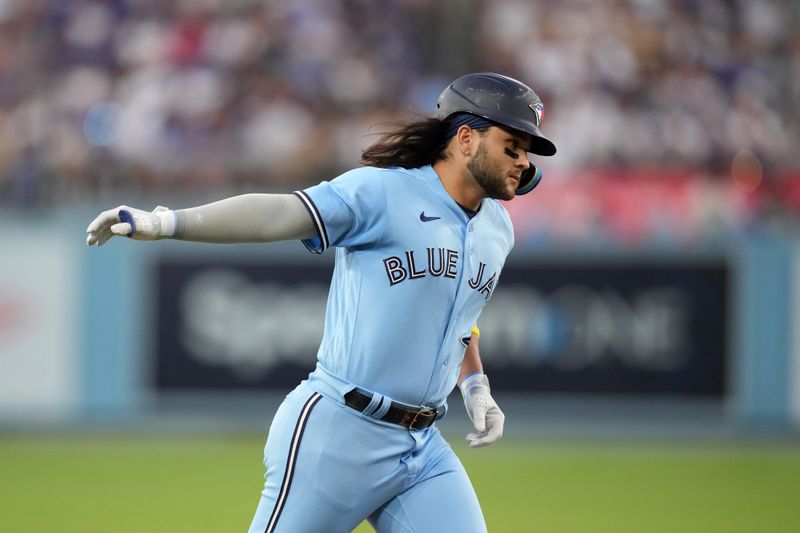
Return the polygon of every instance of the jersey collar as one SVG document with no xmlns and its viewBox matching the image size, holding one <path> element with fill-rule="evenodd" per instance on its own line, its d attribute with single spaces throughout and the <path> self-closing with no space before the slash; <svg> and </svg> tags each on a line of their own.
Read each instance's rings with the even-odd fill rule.
<svg viewBox="0 0 800 533">
<path fill-rule="evenodd" d="M 469 217 L 460 204 L 453 199 L 444 187 L 438 175 L 430 164 L 417 169 L 426 183 L 427 183 L 436 196 L 440 198 L 447 207 L 449 211 L 453 213 L 461 221 L 466 224 L 471 220 L 478 218 L 483 210 L 483 200 L 481 206 L 473 217 Z"/>
</svg>

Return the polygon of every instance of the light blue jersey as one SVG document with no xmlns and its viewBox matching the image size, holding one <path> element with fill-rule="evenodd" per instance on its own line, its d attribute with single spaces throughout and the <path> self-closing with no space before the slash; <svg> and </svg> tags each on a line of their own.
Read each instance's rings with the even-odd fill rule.
<svg viewBox="0 0 800 533">
<path fill-rule="evenodd" d="M 325 329 L 318 355 L 319 367 L 345 382 L 408 404 L 441 406 L 454 387 L 473 325 L 493 292 L 507 256 L 513 245 L 513 229 L 507 212 L 496 200 L 484 199 L 478 213 L 471 219 L 447 192 L 430 165 L 415 169 L 363 167 L 295 194 L 304 201 L 317 227 L 319 237 L 302 242 L 313 252 L 322 253 L 329 247 L 336 247 L 336 261 L 327 306 Z"/>
<path fill-rule="evenodd" d="M 317 368 L 284 400 L 273 421 L 265 450 L 266 481 L 249 533 L 335 533 L 351 531 L 366 517 L 378 533 L 457 531 L 461 533 L 486 533 L 480 505 L 463 467 L 434 424 L 413 429 L 385 419 L 394 402 L 435 408 L 440 418 L 446 410 L 445 400 L 455 385 L 473 325 L 492 294 L 513 241 L 512 225 L 504 208 L 496 200 L 484 199 L 478 213 L 471 217 L 449 196 L 431 165 L 415 169 L 363 167 L 298 193 L 317 227 L 318 237 L 302 241 L 315 254 L 336 246 L 336 260 L 327 307 L 325 329 L 318 355 Z M 354 389 L 364 392 L 369 404 L 357 410 L 345 400 Z"/>
</svg>

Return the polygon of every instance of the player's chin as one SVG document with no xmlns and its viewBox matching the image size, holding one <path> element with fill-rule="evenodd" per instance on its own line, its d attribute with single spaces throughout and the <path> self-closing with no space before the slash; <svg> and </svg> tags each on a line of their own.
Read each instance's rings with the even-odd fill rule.
<svg viewBox="0 0 800 533">
<path fill-rule="evenodd" d="M 519 181 L 509 176 L 505 180 L 501 179 L 497 179 L 493 181 L 484 183 L 482 185 L 487 197 L 500 200 L 510 200 L 514 198 L 516 194 L 516 189 Z"/>
<path fill-rule="evenodd" d="M 496 191 L 491 197 L 495 199 L 509 201 L 516 197 L 515 190 L 510 191 L 505 189 L 501 191 Z"/>
<path fill-rule="evenodd" d="M 512 177 L 508 177 L 506 181 L 506 186 L 503 191 L 504 194 L 500 198 L 504 200 L 509 200 L 513 199 L 516 195 L 516 191 L 519 185 L 519 180 Z"/>
</svg>

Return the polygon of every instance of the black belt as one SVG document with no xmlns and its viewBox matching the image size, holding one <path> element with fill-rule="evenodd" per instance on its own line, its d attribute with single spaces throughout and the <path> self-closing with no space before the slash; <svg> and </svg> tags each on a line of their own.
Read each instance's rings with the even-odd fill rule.
<svg viewBox="0 0 800 533">
<path fill-rule="evenodd" d="M 379 419 L 384 421 L 397 424 L 405 427 L 409 429 L 424 429 L 430 427 L 434 422 L 438 414 L 438 410 L 423 406 L 421 409 L 414 409 L 396 402 L 392 402 L 387 412 Z M 347 393 L 344 397 L 346 405 L 362 413 L 371 402 L 372 398 L 354 389 Z"/>
</svg>

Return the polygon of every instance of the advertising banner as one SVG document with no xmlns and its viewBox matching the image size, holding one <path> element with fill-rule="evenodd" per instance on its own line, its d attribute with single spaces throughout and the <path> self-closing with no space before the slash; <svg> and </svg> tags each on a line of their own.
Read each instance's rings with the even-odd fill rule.
<svg viewBox="0 0 800 533">
<path fill-rule="evenodd" d="M 497 389 L 537 392 L 722 396 L 725 392 L 728 274 L 725 264 L 669 264 L 549 263 L 542 265 L 520 259 L 505 266 L 499 285 L 479 320 L 481 350 L 486 370 Z M 163 259 L 158 267 L 156 322 L 157 353 L 155 383 L 160 390 L 290 388 L 312 370 L 322 333 L 331 266 L 302 263 L 277 264 L 245 262 L 208 263 Z"/>
<path fill-rule="evenodd" d="M 189 261 L 161 262 L 158 268 L 156 338 L 157 357 L 156 384 L 161 389 L 198 389 L 261 388 L 265 386 L 293 387 L 314 368 L 317 350 L 323 332 L 325 308 L 331 273 L 330 265 L 309 266 L 304 264 L 200 263 Z"/>
<path fill-rule="evenodd" d="M 726 389 L 728 272 L 724 265 L 657 264 L 549 264 L 542 266 L 517 262 L 506 266 L 498 288 L 478 322 L 482 328 L 481 347 L 487 372 L 506 389 L 558 392 L 575 392 L 655 394 L 722 395 Z"/>
</svg>

